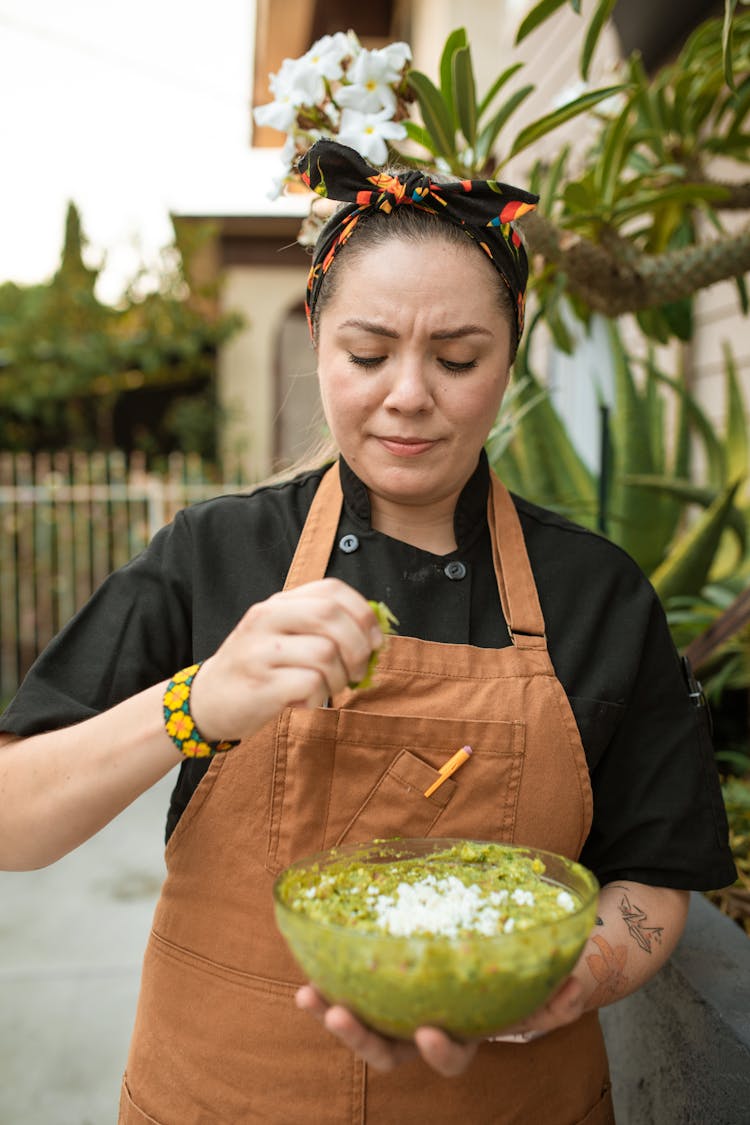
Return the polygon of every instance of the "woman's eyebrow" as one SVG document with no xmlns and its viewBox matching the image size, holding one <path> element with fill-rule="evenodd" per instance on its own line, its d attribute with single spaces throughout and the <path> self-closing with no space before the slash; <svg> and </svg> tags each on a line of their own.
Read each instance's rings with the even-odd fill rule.
<svg viewBox="0 0 750 1125">
<path fill-rule="evenodd" d="M 471 335 L 483 335 L 490 336 L 494 334 L 488 329 L 482 326 L 478 325 L 469 324 L 452 329 L 431 333 L 430 339 L 443 340 L 456 339 Z"/>
<path fill-rule="evenodd" d="M 437 340 L 448 340 L 457 339 L 471 335 L 481 335 L 492 336 L 492 331 L 480 325 L 469 324 L 450 329 L 430 333 L 430 339 Z M 373 334 L 395 339 L 399 339 L 399 333 L 379 323 L 371 322 L 358 318 L 352 318 L 342 322 L 338 327 L 342 328 L 353 327 Z"/>
<path fill-rule="evenodd" d="M 340 323 L 339 328 L 353 327 L 373 334 L 380 335 L 395 339 L 399 339 L 399 334 L 395 331 L 384 326 L 378 323 L 372 322 L 357 318 L 352 318 Z"/>
</svg>

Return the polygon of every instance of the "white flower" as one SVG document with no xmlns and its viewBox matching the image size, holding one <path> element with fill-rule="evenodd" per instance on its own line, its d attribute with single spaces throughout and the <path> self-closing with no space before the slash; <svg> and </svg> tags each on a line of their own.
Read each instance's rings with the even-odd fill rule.
<svg viewBox="0 0 750 1125">
<path fill-rule="evenodd" d="M 293 162 L 300 148 L 306 149 L 323 135 L 317 130 L 309 130 L 302 134 L 289 135 L 280 152 L 281 171 L 271 178 L 271 186 L 266 194 L 268 199 L 273 200 L 281 195 L 286 184 L 290 181 Z M 300 147 L 296 137 L 304 138 L 304 142 Z"/>
<path fill-rule="evenodd" d="M 347 35 L 341 32 L 337 32 L 333 35 L 327 35 L 316 41 L 302 58 L 320 74 L 330 81 L 341 79 L 343 72 L 342 63 L 352 55 L 352 45 Z"/>
<path fill-rule="evenodd" d="M 412 56 L 411 50 L 408 44 L 404 42 L 396 42 L 372 53 L 385 60 L 392 72 L 392 76 L 391 81 L 399 81 L 406 62 L 411 60 Z"/>
<path fill-rule="evenodd" d="M 343 111 L 337 139 L 341 143 L 352 148 L 376 165 L 382 165 L 387 160 L 387 151 L 386 140 L 403 140 L 406 136 L 406 130 L 403 125 L 393 122 L 387 108 L 378 113 L 367 114 L 348 108 Z"/>
<path fill-rule="evenodd" d="M 382 52 L 363 50 L 357 58 L 347 74 L 350 84 L 339 90 L 335 100 L 341 106 L 351 108 L 363 113 L 377 113 L 380 109 L 387 108 L 391 117 L 396 109 L 396 97 L 391 84 L 399 78 L 399 73 L 394 71 L 386 58 L 382 57 Z"/>
<path fill-rule="evenodd" d="M 284 58 L 279 71 L 269 77 L 271 90 L 279 101 L 288 97 L 297 105 L 305 105 L 314 106 L 325 97 L 325 85 L 321 73 L 303 57 L 299 59 Z"/>
<path fill-rule="evenodd" d="M 297 108 L 292 102 L 290 96 L 283 100 L 275 101 L 256 107 L 253 112 L 255 122 L 261 126 L 268 126 L 286 133 L 290 132 L 296 120 Z"/>
<path fill-rule="evenodd" d="M 314 106 L 325 98 L 325 86 L 323 76 L 309 63 L 304 59 L 287 59 L 283 60 L 280 70 L 270 75 L 269 82 L 271 90 L 275 97 L 274 101 L 258 107 L 254 110 L 254 118 L 257 124 L 266 125 L 287 133 L 291 132 L 297 116 L 297 108 L 304 106 Z"/>
</svg>

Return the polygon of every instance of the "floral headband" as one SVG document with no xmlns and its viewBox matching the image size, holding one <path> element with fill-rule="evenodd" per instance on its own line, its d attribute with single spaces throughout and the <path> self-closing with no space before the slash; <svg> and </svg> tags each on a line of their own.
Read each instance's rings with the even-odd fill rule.
<svg viewBox="0 0 750 1125">
<path fill-rule="evenodd" d="M 339 248 L 347 242 L 361 217 L 376 210 L 389 215 L 395 207 L 409 205 L 431 213 L 462 228 L 487 254 L 513 296 L 518 337 L 523 333 L 525 292 L 528 275 L 528 262 L 521 238 L 511 226 L 513 220 L 534 209 L 538 196 L 494 180 L 466 180 L 439 184 L 417 170 L 393 176 L 377 170 L 352 149 L 325 138 L 316 142 L 298 162 L 297 169 L 305 183 L 319 195 L 349 204 L 334 214 L 324 227 L 318 239 L 308 279 L 306 301 L 308 323 L 312 333 L 312 317 L 323 279 Z"/>
</svg>

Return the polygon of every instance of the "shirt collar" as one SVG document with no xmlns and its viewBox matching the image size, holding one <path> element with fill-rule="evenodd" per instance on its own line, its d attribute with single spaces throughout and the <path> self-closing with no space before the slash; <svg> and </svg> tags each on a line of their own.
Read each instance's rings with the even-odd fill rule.
<svg viewBox="0 0 750 1125">
<path fill-rule="evenodd" d="M 486 452 L 482 449 L 476 468 L 460 493 L 454 514 L 454 531 L 458 549 L 464 549 L 472 545 L 486 526 L 486 515 L 489 484 L 489 466 Z M 366 486 L 348 465 L 341 455 L 339 461 L 341 482 L 345 506 L 350 517 L 364 530 L 371 530 L 371 511 L 369 494 Z"/>
</svg>

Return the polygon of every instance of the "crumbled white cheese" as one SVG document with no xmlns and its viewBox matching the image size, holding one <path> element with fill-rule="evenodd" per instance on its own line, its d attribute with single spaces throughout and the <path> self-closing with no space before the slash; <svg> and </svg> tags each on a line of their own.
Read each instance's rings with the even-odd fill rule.
<svg viewBox="0 0 750 1125">
<path fill-rule="evenodd" d="M 533 892 L 518 888 L 512 892 L 511 898 L 518 905 L 535 905 L 535 900 Z"/>
<path fill-rule="evenodd" d="M 433 876 L 428 876 L 412 884 L 399 883 L 395 895 L 380 895 L 373 903 L 378 926 L 397 937 L 423 932 L 456 937 L 461 930 L 471 929 L 480 933 L 490 935 L 498 931 L 499 913 L 486 899 L 477 885 L 467 886 L 454 876 L 437 879 Z"/>
<path fill-rule="evenodd" d="M 573 897 L 568 892 L 563 890 L 557 896 L 556 903 L 568 912 L 572 912 L 575 908 L 575 903 Z"/>
<path fill-rule="evenodd" d="M 506 919 L 506 920 L 503 926 L 503 932 L 507 934 L 512 933 L 514 929 L 515 922 L 514 918 L 510 917 Z"/>
</svg>

